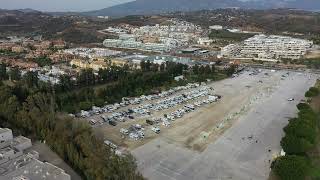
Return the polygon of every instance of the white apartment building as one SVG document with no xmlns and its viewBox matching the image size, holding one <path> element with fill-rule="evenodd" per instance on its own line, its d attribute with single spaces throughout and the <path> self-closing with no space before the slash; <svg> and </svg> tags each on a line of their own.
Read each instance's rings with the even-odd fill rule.
<svg viewBox="0 0 320 180">
<path fill-rule="evenodd" d="M 127 40 L 110 39 L 106 39 L 103 43 L 104 46 L 108 47 L 112 47 L 130 49 L 135 49 L 147 51 L 162 52 L 166 52 L 172 50 L 170 49 L 177 47 L 174 45 L 176 44 L 171 41 L 166 41 L 162 43 L 143 43 L 139 41 Z M 171 44 L 172 43 L 174 44 Z"/>
<path fill-rule="evenodd" d="M 253 37 L 246 40 L 242 43 L 229 45 L 223 48 L 222 47 L 221 55 L 228 57 L 240 57 L 250 58 L 273 59 L 298 59 L 302 58 L 313 45 L 312 41 L 284 36 L 278 36 L 272 35 L 268 36 L 263 34 L 259 35 L 256 35 Z"/>
<path fill-rule="evenodd" d="M 200 37 L 197 42 L 200 46 L 201 45 L 209 46 L 213 41 L 212 39 L 209 39 L 209 37 Z"/>
<path fill-rule="evenodd" d="M 208 29 L 215 30 L 222 30 L 223 28 L 223 26 L 219 25 L 213 25 L 208 27 L 210 28 Z"/>
<path fill-rule="evenodd" d="M 226 46 L 221 49 L 221 56 L 224 57 L 235 57 L 239 55 L 241 50 L 239 45 L 237 44 L 230 44 Z"/>
</svg>

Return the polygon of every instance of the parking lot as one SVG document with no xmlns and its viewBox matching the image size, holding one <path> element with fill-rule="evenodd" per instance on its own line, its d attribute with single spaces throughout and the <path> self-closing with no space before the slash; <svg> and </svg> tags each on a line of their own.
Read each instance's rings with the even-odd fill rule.
<svg viewBox="0 0 320 180">
<path fill-rule="evenodd" d="M 214 94 L 214 89 L 206 84 L 188 84 L 187 86 L 177 87 L 168 91 L 163 92 L 160 94 L 149 96 L 143 96 L 135 98 L 124 98 L 123 102 L 119 104 L 108 105 L 103 112 L 92 112 L 95 110 L 101 111 L 101 108 L 93 108 L 94 110 L 88 113 L 86 119 L 94 127 L 104 134 L 107 140 L 122 146 L 132 149 L 163 133 L 167 129 L 169 129 L 187 116 L 201 109 L 218 102 L 221 96 Z"/>
<path fill-rule="evenodd" d="M 288 118 L 295 116 L 296 110 L 295 106 L 303 99 L 305 91 L 315 83 L 317 76 L 312 74 L 281 71 L 264 70 L 258 73 L 246 72 L 237 77 L 210 84 L 209 87 L 214 87 L 214 93 L 223 96 L 218 102 L 207 105 L 185 116 L 181 119 L 155 137 L 150 137 L 137 146 L 131 146 L 131 148 L 136 147 L 131 151 L 138 161 L 138 166 L 143 175 L 150 179 L 233 179 L 246 180 L 251 179 L 256 180 L 268 178 L 270 163 L 273 157 L 280 152 L 280 141 L 283 134 L 282 129 L 287 123 Z"/>
</svg>

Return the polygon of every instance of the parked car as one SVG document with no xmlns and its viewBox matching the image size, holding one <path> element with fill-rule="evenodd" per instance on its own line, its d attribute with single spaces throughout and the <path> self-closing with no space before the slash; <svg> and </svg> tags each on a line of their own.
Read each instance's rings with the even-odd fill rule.
<svg viewBox="0 0 320 180">
<path fill-rule="evenodd" d="M 160 128 L 158 127 L 152 127 L 152 129 L 151 130 L 156 133 L 159 134 L 160 132 Z"/>
<path fill-rule="evenodd" d="M 114 126 L 118 125 L 116 124 L 118 123 L 112 120 L 110 120 L 109 123 L 110 125 Z"/>
<path fill-rule="evenodd" d="M 147 118 L 146 123 L 150 125 L 154 125 L 154 121 L 148 119 Z"/>
</svg>

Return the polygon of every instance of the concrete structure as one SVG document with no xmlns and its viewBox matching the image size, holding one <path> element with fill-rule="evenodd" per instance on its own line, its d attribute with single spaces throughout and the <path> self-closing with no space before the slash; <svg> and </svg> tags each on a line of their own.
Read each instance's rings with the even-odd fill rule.
<svg viewBox="0 0 320 180">
<path fill-rule="evenodd" d="M 3 142 L 8 141 L 13 139 L 13 137 L 12 130 L 7 128 L 0 128 L 0 142 Z"/>
<path fill-rule="evenodd" d="M 197 42 L 199 45 L 203 45 L 208 46 L 213 42 L 213 40 L 208 38 L 209 37 L 200 37 Z"/>
<path fill-rule="evenodd" d="M 131 49 L 136 49 L 146 51 L 163 52 L 167 52 L 176 47 L 174 45 L 173 46 L 170 40 L 170 42 L 162 43 L 142 43 L 142 42 L 130 39 L 129 40 L 117 39 L 106 39 L 105 41 L 104 39 L 103 45 L 106 47 L 118 48 Z"/>
<path fill-rule="evenodd" d="M 146 61 L 150 60 L 148 61 L 158 64 L 162 64 L 168 61 L 169 62 L 182 63 L 180 64 L 192 65 L 193 63 L 193 62 L 190 58 L 182 57 L 178 57 L 166 55 L 161 55 L 163 56 L 151 56 L 147 57 L 144 59 L 142 60 Z"/>
<path fill-rule="evenodd" d="M 89 59 L 95 58 L 108 57 L 113 56 L 117 56 L 121 54 L 122 53 L 121 51 L 117 51 L 104 48 L 75 48 L 71 49 L 68 49 L 64 50 L 64 53 L 76 56 L 79 56 L 85 58 L 91 58 Z"/>
<path fill-rule="evenodd" d="M 78 68 L 85 69 L 92 69 L 96 71 L 99 71 L 99 69 L 106 69 L 108 67 L 108 63 L 101 59 L 91 60 L 76 59 L 72 59 L 74 60 L 70 61 L 70 65 L 73 66 L 80 67 Z"/>
<path fill-rule="evenodd" d="M 184 79 L 184 77 L 185 76 L 182 75 L 174 77 L 175 82 L 176 81 L 179 81 Z"/>
<path fill-rule="evenodd" d="M 38 160 L 40 154 L 35 151 L 26 152 L 32 145 L 31 140 L 23 136 L 19 136 L 13 139 L 12 130 L 5 128 L 0 128 L 0 137 L 5 140 L 0 142 L 0 180 L 62 180 L 71 180 L 70 175 L 66 174 L 63 170 L 51 164 L 46 162 L 42 162 Z"/>
<path fill-rule="evenodd" d="M 248 39 L 243 42 L 239 44 L 231 44 L 221 49 L 221 55 L 225 57 L 242 57 L 246 58 L 269 59 L 275 59 L 279 60 L 284 59 L 298 59 L 302 58 L 313 45 L 313 42 L 307 40 L 288 37 L 286 36 L 279 36 L 271 35 L 269 36 L 261 34 Z"/>
<path fill-rule="evenodd" d="M 111 66 L 118 66 L 122 67 L 126 65 L 127 63 L 130 67 L 130 61 L 129 61 L 125 59 L 119 58 L 105 59 L 99 58 L 97 59 L 89 60 L 77 59 L 73 59 L 70 63 L 71 66 L 75 66 L 80 68 L 83 69 L 92 69 L 95 71 L 99 71 L 99 69 L 105 69 Z"/>
<path fill-rule="evenodd" d="M 208 29 L 215 30 L 222 30 L 223 28 L 223 26 L 219 25 L 213 25 L 208 27 L 210 28 Z"/>
</svg>

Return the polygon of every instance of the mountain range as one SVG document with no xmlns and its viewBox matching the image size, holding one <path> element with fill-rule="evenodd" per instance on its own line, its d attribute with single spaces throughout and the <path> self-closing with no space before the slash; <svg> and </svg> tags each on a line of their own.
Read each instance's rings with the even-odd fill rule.
<svg viewBox="0 0 320 180">
<path fill-rule="evenodd" d="M 263 9 L 286 8 L 292 8 L 304 10 L 316 11 L 320 10 L 320 0 L 137 0 L 122 4 L 99 10 L 82 13 L 86 15 L 97 16 L 117 16 L 136 15 L 140 15 L 155 14 L 164 13 L 176 11 L 188 11 L 205 10 L 225 8 L 232 8 L 255 9 Z"/>
</svg>

